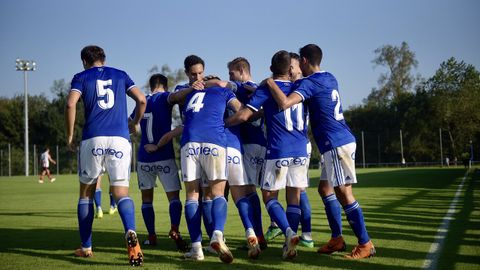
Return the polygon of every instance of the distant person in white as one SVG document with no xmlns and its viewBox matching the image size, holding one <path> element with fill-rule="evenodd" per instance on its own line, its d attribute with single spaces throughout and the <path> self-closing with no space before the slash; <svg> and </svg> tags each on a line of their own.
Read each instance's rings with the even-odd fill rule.
<svg viewBox="0 0 480 270">
<path fill-rule="evenodd" d="M 51 162 L 56 165 L 56 161 L 51 158 L 49 151 L 50 151 L 48 147 L 47 147 L 40 157 L 40 162 L 42 167 L 42 171 L 38 182 L 43 185 L 44 181 L 43 179 L 46 174 L 49 179 L 50 179 L 50 182 L 53 182 L 57 179 L 53 177 L 52 178 L 49 168 L 50 161 Z"/>
</svg>

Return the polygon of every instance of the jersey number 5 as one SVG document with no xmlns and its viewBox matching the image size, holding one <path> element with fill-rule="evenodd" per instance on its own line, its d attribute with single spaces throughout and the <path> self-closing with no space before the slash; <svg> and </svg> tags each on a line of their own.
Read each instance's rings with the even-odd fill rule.
<svg viewBox="0 0 480 270">
<path fill-rule="evenodd" d="M 111 89 L 107 87 L 112 85 L 112 81 L 111 79 L 109 80 L 97 80 L 96 82 L 96 86 L 97 96 L 102 99 L 97 101 L 98 106 L 104 110 L 112 108 L 114 105 L 114 93 L 112 89 Z"/>
<path fill-rule="evenodd" d="M 199 112 L 202 107 L 203 109 L 204 105 L 203 101 L 205 94 L 204 92 L 200 92 L 195 94 L 194 94 L 187 105 L 186 111 L 192 110 L 194 112 Z"/>
</svg>

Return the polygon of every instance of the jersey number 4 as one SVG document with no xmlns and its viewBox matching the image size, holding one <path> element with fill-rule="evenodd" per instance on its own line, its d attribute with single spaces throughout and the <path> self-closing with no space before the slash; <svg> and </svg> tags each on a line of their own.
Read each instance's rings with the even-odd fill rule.
<svg viewBox="0 0 480 270">
<path fill-rule="evenodd" d="M 108 87 L 112 85 L 112 81 L 111 79 L 109 80 L 97 80 L 96 82 L 96 86 L 97 96 L 102 99 L 97 101 L 98 106 L 104 110 L 112 108 L 114 105 L 114 93 L 112 89 L 108 88 Z"/>
<path fill-rule="evenodd" d="M 199 112 L 204 106 L 203 100 L 204 100 L 205 93 L 204 92 L 200 92 L 195 94 L 194 94 L 187 105 L 186 110 L 187 111 L 191 110 L 194 112 Z"/>
</svg>

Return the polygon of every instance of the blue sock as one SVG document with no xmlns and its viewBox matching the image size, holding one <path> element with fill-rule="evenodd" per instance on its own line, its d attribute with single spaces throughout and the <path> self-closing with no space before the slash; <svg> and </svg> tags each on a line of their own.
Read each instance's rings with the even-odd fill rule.
<svg viewBox="0 0 480 270">
<path fill-rule="evenodd" d="M 212 204 L 212 209 L 213 229 L 215 230 L 219 230 L 223 232 L 226 221 L 227 215 L 227 203 L 226 198 L 222 195 L 223 196 L 218 196 L 213 199 Z"/>
<path fill-rule="evenodd" d="M 113 194 L 111 193 L 109 193 L 110 201 L 110 208 L 115 208 L 116 206 L 115 199 L 114 201 Z"/>
<path fill-rule="evenodd" d="M 202 201 L 202 211 L 203 221 L 207 234 L 209 237 L 210 238 L 212 237 L 213 229 L 212 207 L 213 202 L 212 200 L 204 200 L 206 201 Z"/>
<path fill-rule="evenodd" d="M 77 213 L 81 242 L 82 248 L 88 248 L 92 246 L 92 226 L 93 222 L 94 214 L 93 200 L 88 198 L 83 199 L 79 199 L 77 207 Z"/>
<path fill-rule="evenodd" d="M 342 235 L 342 224 L 341 209 L 340 204 L 335 194 L 332 194 L 325 197 L 321 197 L 324 204 L 326 214 L 330 229 L 331 229 L 331 237 L 334 238 L 338 237 Z"/>
<path fill-rule="evenodd" d="M 156 234 L 155 229 L 155 215 L 153 206 L 152 202 L 148 202 L 150 203 L 143 203 L 141 208 L 144 221 L 146 227 L 149 235 L 154 235 Z"/>
<path fill-rule="evenodd" d="M 97 208 L 101 207 L 101 200 L 102 190 L 103 189 L 99 188 L 95 190 L 94 199 L 95 204 Z"/>
<path fill-rule="evenodd" d="M 300 195 L 300 202 L 301 216 L 300 221 L 302 228 L 302 233 L 307 233 L 311 232 L 311 207 L 306 191 L 302 191 Z"/>
<path fill-rule="evenodd" d="M 201 228 L 201 209 L 199 208 L 199 204 L 197 200 L 186 200 L 185 205 L 185 217 L 192 244 L 193 243 L 202 241 Z"/>
<path fill-rule="evenodd" d="M 251 207 L 253 211 L 253 217 L 252 222 L 253 220 L 253 226 L 255 233 L 257 237 L 262 237 L 263 235 L 263 230 L 262 217 L 260 200 L 258 195 L 256 192 L 252 192 L 246 196 L 248 199 L 250 203 Z"/>
<path fill-rule="evenodd" d="M 180 223 L 182 211 L 182 204 L 179 199 L 174 199 L 170 201 L 169 206 L 169 212 L 171 223 L 171 225 L 176 227 L 178 229 Z"/>
<path fill-rule="evenodd" d="M 290 226 L 292 230 L 296 233 L 297 233 L 299 222 L 300 224 L 301 210 L 299 205 L 294 205 L 290 204 L 287 206 L 286 215 L 287 219 Z"/>
<path fill-rule="evenodd" d="M 290 226 L 287 219 L 284 209 L 277 199 L 271 199 L 266 203 L 266 207 L 268 212 L 270 216 L 276 223 L 285 235 L 286 235 L 286 231 Z"/>
<path fill-rule="evenodd" d="M 245 197 L 244 197 L 237 201 L 236 205 L 245 230 L 250 229 L 248 228 L 253 228 L 252 222 L 251 222 L 253 218 L 252 208 L 250 205 L 249 200 Z"/>
<path fill-rule="evenodd" d="M 136 231 L 135 222 L 135 209 L 133 201 L 130 197 L 126 196 L 119 199 L 117 204 L 119 213 L 126 233 L 129 229 L 130 230 Z"/>
<path fill-rule="evenodd" d="M 351 227 L 358 239 L 358 244 L 363 244 L 367 243 L 370 239 L 365 226 L 363 213 L 357 201 L 353 203 L 345 206 L 344 209 L 348 221 Z"/>
</svg>

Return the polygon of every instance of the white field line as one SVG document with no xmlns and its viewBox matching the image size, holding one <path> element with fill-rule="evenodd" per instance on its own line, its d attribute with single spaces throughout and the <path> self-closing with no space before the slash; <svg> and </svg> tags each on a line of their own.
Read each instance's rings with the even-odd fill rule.
<svg viewBox="0 0 480 270">
<path fill-rule="evenodd" d="M 468 169 L 458 187 L 454 197 L 446 214 L 444 217 L 442 222 L 437 231 L 437 233 L 431 246 L 429 251 L 423 264 L 423 269 L 427 269 L 432 270 L 437 269 L 439 256 L 443 248 L 444 242 L 448 232 L 450 221 L 454 219 L 452 216 L 456 212 L 457 204 L 458 200 L 463 188 L 466 179 L 468 174 Z"/>
</svg>

